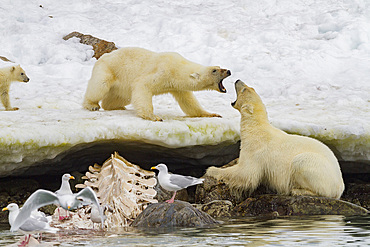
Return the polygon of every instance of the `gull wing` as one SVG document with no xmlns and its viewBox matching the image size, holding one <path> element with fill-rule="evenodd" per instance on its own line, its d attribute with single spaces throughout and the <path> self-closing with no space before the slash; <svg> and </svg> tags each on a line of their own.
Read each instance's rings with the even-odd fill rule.
<svg viewBox="0 0 370 247">
<path fill-rule="evenodd" d="M 76 198 L 80 198 L 85 201 L 89 201 L 95 205 L 97 206 L 101 218 L 102 228 L 104 228 L 104 215 L 99 203 L 99 202 L 95 193 L 90 187 L 87 187 L 75 194 Z"/>
<path fill-rule="evenodd" d="M 41 207 L 51 204 L 58 203 L 59 201 L 58 197 L 52 192 L 47 190 L 39 189 L 30 196 L 26 201 L 15 220 L 10 230 L 13 231 L 17 231 L 23 224 L 31 215 L 31 212 Z"/>
<path fill-rule="evenodd" d="M 47 223 L 42 221 L 38 221 L 38 220 L 31 217 L 26 220 L 19 229 L 26 232 L 30 233 L 45 232 L 55 233 L 60 230 L 57 228 L 49 227 L 51 226 Z"/>
<path fill-rule="evenodd" d="M 202 183 L 203 179 L 200 179 L 189 176 L 184 176 L 176 174 L 170 174 L 170 175 L 169 179 L 171 183 L 177 186 L 182 189 L 182 188 L 186 188 L 192 185 L 199 184 L 197 183 Z"/>
<path fill-rule="evenodd" d="M 29 218 L 21 225 L 20 230 L 28 232 L 36 232 L 44 230 L 47 226 L 47 223 L 42 221 L 39 221 L 33 218 Z"/>
</svg>

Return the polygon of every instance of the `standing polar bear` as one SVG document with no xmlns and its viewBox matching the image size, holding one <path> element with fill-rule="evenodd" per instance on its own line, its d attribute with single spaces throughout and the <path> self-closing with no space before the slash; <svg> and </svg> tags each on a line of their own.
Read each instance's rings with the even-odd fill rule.
<svg viewBox="0 0 370 247">
<path fill-rule="evenodd" d="M 160 121 L 163 119 L 153 113 L 152 96 L 162 94 L 171 93 L 177 101 L 182 109 L 188 116 L 195 117 L 221 117 L 220 115 L 208 112 L 204 110 L 195 97 L 192 91 L 209 90 L 216 90 L 222 93 L 227 92 L 222 83 L 222 81 L 232 73 L 228 70 L 215 66 L 204 66 L 187 60 L 177 53 L 170 52 L 162 53 L 157 53 L 141 48 L 122 48 L 107 54 L 104 54 L 95 64 L 85 95 L 83 104 L 84 108 L 94 111 L 100 109 L 99 102 L 101 101 L 102 108 L 106 110 L 124 110 L 126 105 L 132 103 L 138 115 L 144 119 L 155 121 Z"/>
<path fill-rule="evenodd" d="M 237 100 L 231 105 L 241 113 L 241 142 L 240 155 L 238 163 L 231 167 L 223 168 L 209 167 L 206 174 L 219 180 L 222 180 L 232 187 L 251 192 L 256 189 L 259 184 L 264 184 L 277 191 L 278 193 L 288 195 L 308 195 L 328 197 L 332 198 L 339 199 L 344 189 L 344 185 L 340 168 L 337 159 L 329 148 L 322 143 L 312 138 L 301 136 L 288 134 L 274 127 L 269 123 L 265 107 L 261 99 L 253 89 L 245 85 L 242 81 L 238 80 L 235 84 L 237 95 Z"/>
<path fill-rule="evenodd" d="M 28 82 L 29 80 L 25 72 L 21 67 L 22 66 L 18 65 L 16 66 L 6 67 L 4 68 L 0 68 L 0 87 L 1 101 L 4 106 L 6 111 L 14 111 L 20 109 L 17 107 L 11 107 L 9 96 L 9 91 L 11 82 L 15 81 L 24 82 Z"/>
</svg>

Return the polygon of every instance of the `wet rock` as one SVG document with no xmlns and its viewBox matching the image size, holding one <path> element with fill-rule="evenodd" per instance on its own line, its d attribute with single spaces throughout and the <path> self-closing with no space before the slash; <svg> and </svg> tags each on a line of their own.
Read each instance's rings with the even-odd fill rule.
<svg viewBox="0 0 370 247">
<path fill-rule="evenodd" d="M 226 200 L 230 201 L 235 204 L 237 204 L 243 201 L 243 198 L 238 195 L 231 190 L 224 182 L 218 181 L 214 178 L 206 175 L 201 178 L 204 178 L 204 183 L 197 185 L 195 196 L 195 203 L 205 204 L 209 203 L 213 201 Z M 226 165 L 221 167 L 228 167 L 236 164 L 239 159 L 235 159 Z"/>
<path fill-rule="evenodd" d="M 216 200 L 226 200 L 230 201 L 235 204 L 240 203 L 243 199 L 244 198 L 240 198 L 235 194 L 233 194 L 232 190 L 224 183 L 217 180 L 211 177 L 207 176 L 203 176 L 204 180 L 202 184 L 197 185 L 197 187 L 195 197 L 195 202 L 200 204 L 204 204 L 209 203 Z"/>
<path fill-rule="evenodd" d="M 204 204 L 195 204 L 194 206 L 198 209 L 206 213 L 215 218 L 226 217 L 231 217 L 231 212 L 234 206 L 233 206 L 232 202 L 231 202 L 227 200 L 217 200 Z"/>
<path fill-rule="evenodd" d="M 212 177 L 204 175 L 206 176 L 201 177 L 205 179 L 202 184 L 197 185 L 195 196 L 195 203 L 205 204 L 217 200 L 227 200 L 231 202 L 236 205 L 242 202 L 249 197 L 253 197 L 257 195 L 266 194 L 273 194 L 275 193 L 264 186 L 259 186 L 256 190 L 251 193 L 235 189 L 231 189 L 228 185 L 221 181 L 219 181 Z M 232 166 L 237 163 L 238 159 L 236 159 L 221 167 L 225 168 Z"/>
<path fill-rule="evenodd" d="M 297 215 L 295 216 L 304 215 L 343 215 L 347 216 L 356 215 L 365 215 L 369 212 L 364 208 L 359 206 L 345 201 L 322 197 L 300 196 L 295 197 L 293 196 L 271 195 L 262 195 L 255 198 L 249 198 L 235 207 L 232 212 L 232 216 L 266 216 L 275 215 L 284 216 Z"/>
<path fill-rule="evenodd" d="M 73 32 L 62 38 L 65 40 L 67 40 L 73 37 L 76 37 L 80 39 L 80 43 L 92 46 L 94 51 L 94 56 L 97 60 L 98 59 L 104 54 L 119 49 L 115 46 L 114 42 L 110 42 L 94 37 L 90 35 L 85 35 L 81 33 L 77 32 Z"/>
<path fill-rule="evenodd" d="M 200 227 L 212 225 L 219 223 L 209 215 L 199 210 L 194 207 L 189 203 L 181 201 L 176 200 L 174 203 L 170 204 L 164 202 L 162 203 L 150 204 L 134 221 L 130 226 L 139 227 Z"/>
<path fill-rule="evenodd" d="M 349 183 L 351 184 L 346 184 L 346 188 L 344 193 L 342 197 L 342 199 L 358 205 L 370 210 L 370 184 L 364 183 Z"/>
<path fill-rule="evenodd" d="M 163 202 L 170 199 L 173 195 L 173 192 L 169 191 L 167 191 L 160 186 L 158 182 L 154 189 L 157 193 L 155 197 L 153 198 L 158 200 L 158 202 Z M 182 189 L 182 190 L 177 191 L 175 199 L 178 200 L 185 201 L 189 201 L 189 198 L 188 193 L 186 189 Z"/>
</svg>

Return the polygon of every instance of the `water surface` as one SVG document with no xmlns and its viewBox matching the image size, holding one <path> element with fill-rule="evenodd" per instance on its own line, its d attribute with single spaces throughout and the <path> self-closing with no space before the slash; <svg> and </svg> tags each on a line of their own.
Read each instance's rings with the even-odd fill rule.
<svg viewBox="0 0 370 247">
<path fill-rule="evenodd" d="M 49 246 L 327 246 L 370 246 L 370 216 L 355 217 L 333 216 L 306 216 L 304 217 L 282 217 L 271 219 L 250 218 L 238 219 L 230 219 L 224 220 L 223 224 L 210 228 L 182 228 L 162 229 L 158 228 L 152 229 L 117 229 L 107 232 L 103 232 L 96 230 L 62 231 L 58 234 L 44 234 L 42 244 Z M 0 225 L 0 245 L 3 246 L 14 244 L 23 236 L 16 233 L 10 233 L 8 225 Z"/>
</svg>

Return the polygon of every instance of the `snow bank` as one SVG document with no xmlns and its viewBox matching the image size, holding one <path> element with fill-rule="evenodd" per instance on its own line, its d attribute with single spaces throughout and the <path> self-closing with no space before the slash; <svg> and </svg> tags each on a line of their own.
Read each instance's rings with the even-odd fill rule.
<svg viewBox="0 0 370 247">
<path fill-rule="evenodd" d="M 6 112 L 0 109 L 0 175 L 44 159 L 49 159 L 77 144 L 107 139 L 140 140 L 169 147 L 181 147 L 195 145 L 207 145 L 237 141 L 239 137 L 239 113 L 229 105 L 235 98 L 234 81 L 239 78 L 256 89 L 266 104 L 271 122 L 276 126 L 289 132 L 315 137 L 330 145 L 341 159 L 353 161 L 370 161 L 370 5 L 368 1 L 267 1 L 202 1 L 198 0 L 176 1 L 157 0 L 151 1 L 97 1 L 67 0 L 63 1 L 27 0 L 2 0 L 0 7 L 0 55 L 22 65 L 31 80 L 28 84 L 16 83 L 12 85 L 10 95 L 12 105 L 21 108 L 16 112 Z M 118 47 L 137 46 L 156 51 L 175 51 L 192 61 L 206 65 L 219 65 L 232 71 L 232 75 L 223 82 L 229 93 L 199 92 L 195 94 L 206 110 L 223 115 L 222 119 L 186 118 L 179 107 L 168 94 L 153 98 L 155 113 L 164 118 L 165 122 L 155 123 L 137 118 L 131 106 L 125 111 L 109 111 L 89 112 L 82 109 L 81 102 L 95 61 L 91 47 L 79 43 L 76 38 L 65 41 L 61 37 L 73 31 L 77 31 L 115 42 Z M 10 63 L 0 62 L 0 66 L 10 66 Z"/>
</svg>

